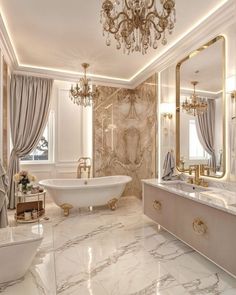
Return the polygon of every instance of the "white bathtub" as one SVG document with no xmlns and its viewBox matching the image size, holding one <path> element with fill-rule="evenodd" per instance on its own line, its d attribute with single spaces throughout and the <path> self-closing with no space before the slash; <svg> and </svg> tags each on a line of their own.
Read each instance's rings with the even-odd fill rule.
<svg viewBox="0 0 236 295">
<path fill-rule="evenodd" d="M 41 233 L 34 227 L 7 227 L 9 228 L 0 229 L 0 284 L 7 282 L 17 280 L 23 277 L 30 266 L 39 246 L 41 244 L 43 237 Z"/>
<path fill-rule="evenodd" d="M 45 187 L 56 204 L 61 207 L 64 211 L 65 215 L 69 215 L 69 210 L 73 207 L 77 207 L 98 206 L 108 204 L 111 209 L 115 209 L 117 200 L 119 199 L 123 192 L 125 188 L 126 184 L 132 180 L 132 178 L 128 176 L 119 175 L 117 176 L 112 176 L 95 178 L 87 179 L 48 179 L 40 181 L 39 184 Z"/>
</svg>

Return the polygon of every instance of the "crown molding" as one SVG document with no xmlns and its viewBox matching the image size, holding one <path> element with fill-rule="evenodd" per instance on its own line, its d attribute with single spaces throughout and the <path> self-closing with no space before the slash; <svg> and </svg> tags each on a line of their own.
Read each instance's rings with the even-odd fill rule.
<svg viewBox="0 0 236 295">
<path fill-rule="evenodd" d="M 121 79 L 110 77 L 92 75 L 88 75 L 94 84 L 114 87 L 127 88 L 131 89 L 135 88 L 149 77 L 155 73 L 163 70 L 187 55 L 192 51 L 216 36 L 222 34 L 222 32 L 226 27 L 235 22 L 236 8 L 235 0 L 228 0 L 193 28 L 181 36 L 174 44 L 170 44 L 169 48 L 158 56 L 145 67 L 129 79 Z M 41 68 L 19 64 L 16 53 L 4 23 L 2 16 L 0 16 L 0 45 L 3 51 L 4 56 L 6 56 L 8 62 L 11 66 L 14 73 L 39 76 L 51 78 L 57 80 L 61 80 L 73 82 L 78 80 L 82 73 L 70 72 L 54 69 Z"/>
<path fill-rule="evenodd" d="M 180 39 L 172 46 L 165 52 L 159 56 L 149 65 L 145 69 L 132 79 L 131 87 L 134 88 L 144 81 L 150 76 L 156 72 L 160 72 L 177 62 L 202 45 L 217 36 L 223 34 L 224 29 L 235 22 L 236 8 L 236 4 L 235 0 L 229 0 L 193 29 Z"/>
<path fill-rule="evenodd" d="M 17 67 L 18 66 L 18 62 L 17 57 L 15 52 L 11 41 L 5 25 L 1 13 L 0 16 L 0 46 L 4 56 L 9 66 L 13 69 Z"/>
<path fill-rule="evenodd" d="M 20 65 L 16 67 L 15 68 L 13 72 L 15 74 L 21 74 L 35 76 L 49 78 L 51 78 L 55 80 L 59 80 L 73 82 L 77 82 L 79 78 L 83 77 L 84 73 L 71 72 L 67 72 L 58 70 L 50 69 L 39 68 L 27 66 L 22 66 Z M 112 78 L 113 77 L 106 77 L 87 74 L 87 77 L 91 80 L 93 84 L 106 86 L 124 88 L 132 88 L 129 80 Z"/>
</svg>

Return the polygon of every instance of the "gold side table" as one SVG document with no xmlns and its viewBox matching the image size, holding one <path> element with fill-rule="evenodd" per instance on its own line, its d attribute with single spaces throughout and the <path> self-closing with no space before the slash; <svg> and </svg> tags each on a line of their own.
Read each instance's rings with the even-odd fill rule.
<svg viewBox="0 0 236 295">
<path fill-rule="evenodd" d="M 41 218 L 45 215 L 45 203 L 46 191 L 44 190 L 45 191 L 34 193 L 29 192 L 27 193 L 22 193 L 21 191 L 17 191 L 15 195 L 16 199 L 16 211 L 15 216 L 16 224 L 19 223 L 26 223 L 39 222 Z M 25 212 L 31 213 L 30 218 L 25 219 Z"/>
</svg>

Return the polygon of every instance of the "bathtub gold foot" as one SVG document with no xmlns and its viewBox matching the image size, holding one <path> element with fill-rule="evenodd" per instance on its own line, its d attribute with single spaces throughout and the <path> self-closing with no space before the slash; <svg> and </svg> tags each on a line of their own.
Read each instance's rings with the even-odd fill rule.
<svg viewBox="0 0 236 295">
<path fill-rule="evenodd" d="M 64 216 L 67 216 L 65 217 L 69 216 L 69 213 L 70 209 L 74 208 L 73 207 L 71 204 L 65 203 L 59 206 L 64 210 Z"/>
<path fill-rule="evenodd" d="M 107 204 L 108 204 L 108 206 L 112 211 L 116 210 L 117 206 L 118 199 L 116 198 L 112 198 L 114 199 L 109 200 Z"/>
</svg>

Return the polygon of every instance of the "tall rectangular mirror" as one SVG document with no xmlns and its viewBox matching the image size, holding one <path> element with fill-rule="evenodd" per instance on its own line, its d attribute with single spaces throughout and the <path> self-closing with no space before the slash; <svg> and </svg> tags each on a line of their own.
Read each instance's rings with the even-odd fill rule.
<svg viewBox="0 0 236 295">
<path fill-rule="evenodd" d="M 225 172 L 225 40 L 223 36 L 218 36 L 193 52 L 187 56 L 177 64 L 176 71 L 176 157 L 178 170 L 188 172 L 188 168 L 192 165 L 200 165 L 200 174 L 204 176 L 220 178 L 224 176 Z"/>
</svg>

